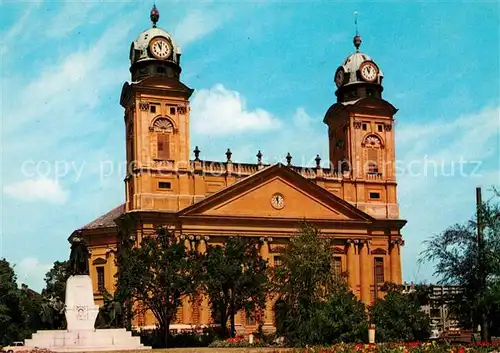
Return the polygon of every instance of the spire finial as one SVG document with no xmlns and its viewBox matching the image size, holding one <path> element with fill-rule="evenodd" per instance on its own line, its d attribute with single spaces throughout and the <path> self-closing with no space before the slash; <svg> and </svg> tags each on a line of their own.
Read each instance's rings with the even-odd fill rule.
<svg viewBox="0 0 500 353">
<path fill-rule="evenodd" d="M 354 13 L 354 20 L 356 32 L 356 36 L 359 35 L 358 30 L 358 25 L 357 21 L 358 13 L 356 10 Z"/>
<path fill-rule="evenodd" d="M 157 10 L 156 6 L 154 2 L 153 7 L 150 13 L 150 18 L 153 24 L 153 28 L 156 28 L 156 23 L 157 23 L 159 19 L 159 14 L 160 16 L 158 9 Z"/>
<path fill-rule="evenodd" d="M 353 40 L 354 46 L 356 47 L 356 51 L 359 52 L 359 48 L 362 42 L 361 38 L 358 31 L 358 20 L 357 22 L 358 17 L 358 13 L 356 10 L 354 13 L 354 20 L 356 32 L 355 36 Z"/>
</svg>

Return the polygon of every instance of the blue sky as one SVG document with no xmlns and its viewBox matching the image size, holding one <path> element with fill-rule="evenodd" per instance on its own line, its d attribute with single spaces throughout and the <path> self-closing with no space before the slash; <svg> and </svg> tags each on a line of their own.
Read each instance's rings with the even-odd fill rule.
<svg viewBox="0 0 500 353">
<path fill-rule="evenodd" d="M 499 185 L 500 5 L 495 2 L 343 2 L 337 1 L 283 2 L 156 1 L 160 14 L 159 26 L 170 32 L 182 48 L 182 80 L 196 91 L 192 98 L 191 146 L 199 145 L 204 159 L 224 160 L 224 151 L 230 146 L 235 162 L 254 162 L 257 149 L 263 150 L 265 162 L 275 162 L 291 152 L 295 164 L 309 164 L 316 154 L 327 157 L 327 130 L 322 121 L 325 111 L 335 102 L 333 76 L 337 67 L 353 50 L 353 13 L 358 10 L 359 28 L 363 41 L 361 49 L 375 60 L 384 72 L 384 97 L 399 109 L 396 126 L 400 214 L 408 223 L 404 229 L 403 276 L 406 281 L 434 281 L 431 265 L 419 267 L 416 263 L 424 239 L 472 216 L 474 210 L 475 186 L 484 186 L 486 199 L 491 185 Z M 20 280 L 39 290 L 43 285 L 43 276 L 53 261 L 66 259 L 69 253 L 67 239 L 71 232 L 121 203 L 124 198 L 123 176 L 124 142 L 123 109 L 118 105 L 122 84 L 129 79 L 128 47 L 140 32 L 150 27 L 149 17 L 150 3 L 94 1 L 36 1 L 24 2 L 0 2 L 1 63 L 1 200 L 0 255 L 14 263 Z M 465 167 L 462 174 L 459 169 L 460 160 Z"/>
</svg>

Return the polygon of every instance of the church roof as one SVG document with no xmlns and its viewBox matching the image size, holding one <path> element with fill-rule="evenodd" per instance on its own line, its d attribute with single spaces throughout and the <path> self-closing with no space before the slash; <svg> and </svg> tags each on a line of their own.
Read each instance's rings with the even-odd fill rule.
<svg viewBox="0 0 500 353">
<path fill-rule="evenodd" d="M 226 200 L 245 193 L 250 189 L 276 176 L 280 176 L 290 182 L 290 185 L 295 185 L 299 188 L 301 192 L 306 193 L 316 198 L 325 204 L 330 205 L 337 210 L 351 219 L 356 221 L 371 222 L 375 220 L 374 218 L 343 199 L 329 192 L 314 182 L 305 178 L 291 168 L 278 162 L 265 168 L 222 189 L 200 201 L 179 211 L 178 216 L 183 216 L 198 215 L 202 213 L 206 210 L 212 208 Z"/>
<path fill-rule="evenodd" d="M 116 225 L 114 220 L 120 216 L 125 213 L 125 204 L 121 204 L 105 214 L 97 218 L 91 222 L 82 227 L 81 230 L 90 229 L 104 228 L 115 227 Z"/>
</svg>

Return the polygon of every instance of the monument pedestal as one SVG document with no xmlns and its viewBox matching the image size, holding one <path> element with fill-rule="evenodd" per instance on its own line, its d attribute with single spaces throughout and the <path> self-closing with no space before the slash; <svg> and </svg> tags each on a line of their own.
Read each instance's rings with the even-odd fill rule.
<svg viewBox="0 0 500 353">
<path fill-rule="evenodd" d="M 99 306 L 94 304 L 92 285 L 90 276 L 86 275 L 78 275 L 69 277 L 66 284 L 66 303 L 65 315 L 67 323 L 67 331 L 88 330 L 93 330 L 99 311 Z"/>
<path fill-rule="evenodd" d="M 34 348 L 45 348 L 55 352 L 76 352 L 131 350 L 148 349 L 152 347 L 144 347 L 140 342 L 140 338 L 131 336 L 131 332 L 121 329 L 94 329 L 95 322 L 100 308 L 94 303 L 91 279 L 88 275 L 76 275 L 69 278 L 66 284 L 66 307 L 65 314 L 67 322 L 67 330 L 53 330 L 39 331 L 33 334 L 31 339 L 25 339 L 25 345 L 27 349 Z"/>
</svg>

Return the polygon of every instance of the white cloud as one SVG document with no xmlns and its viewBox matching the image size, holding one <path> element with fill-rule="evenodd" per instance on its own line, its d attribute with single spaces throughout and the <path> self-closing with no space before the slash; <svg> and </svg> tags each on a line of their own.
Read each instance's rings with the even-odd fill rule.
<svg viewBox="0 0 500 353">
<path fill-rule="evenodd" d="M 175 40 L 181 47 L 189 44 L 205 36 L 218 28 L 231 17 L 230 12 L 196 9 L 188 13 L 177 25 L 172 33 Z"/>
<path fill-rule="evenodd" d="M 430 155 L 435 159 L 455 159 L 460 156 L 464 158 L 484 158 L 494 152 L 498 152 L 498 137 L 500 133 L 500 107 L 486 107 L 480 111 L 459 117 L 450 121 L 439 120 L 431 122 L 407 124 L 403 125 L 396 132 L 398 147 L 403 150 L 409 155 L 425 154 Z M 496 137 L 496 147 L 495 141 L 491 141 Z"/>
<path fill-rule="evenodd" d="M 20 18 L 15 21 L 14 25 L 0 35 L 1 39 L 0 46 L 0 56 L 4 59 L 3 57 L 7 52 L 9 48 L 16 44 L 16 41 L 19 41 L 19 37 L 23 37 L 23 32 L 26 30 L 28 22 L 31 17 L 32 12 L 38 8 L 42 1 L 31 1 L 29 5 L 23 10 L 23 14 Z"/>
<path fill-rule="evenodd" d="M 3 186 L 3 193 L 15 199 L 26 202 L 35 202 L 39 201 L 57 204 L 64 204 L 68 198 L 68 192 L 63 189 L 58 181 L 44 178 L 40 178 L 36 179 L 33 179 L 16 182 Z"/>
<path fill-rule="evenodd" d="M 452 224 L 465 222 L 473 216 L 474 208 L 475 187 L 481 185 L 486 196 L 491 185 L 500 184 L 498 156 L 500 152 L 499 107 L 487 107 L 477 112 L 465 115 L 454 119 L 440 120 L 424 123 L 401 124 L 400 128 L 396 128 L 397 143 L 396 147 L 397 157 L 406 168 L 398 177 L 398 198 L 400 205 L 400 216 L 409 221 L 403 230 L 407 245 L 404 249 L 403 263 L 405 279 L 415 281 L 428 280 L 435 281 L 432 277 L 433 264 L 426 264 L 420 267 L 415 264 L 423 247 L 422 241 L 444 230 Z M 409 163 L 414 163 L 410 174 Z M 476 166 L 480 166 L 478 170 L 474 170 Z M 462 160 L 463 167 L 459 167 Z"/>
<path fill-rule="evenodd" d="M 41 263 L 37 258 L 31 257 L 26 257 L 16 264 L 14 268 L 17 275 L 18 283 L 21 284 L 26 284 L 32 289 L 39 292 L 45 287 L 44 278 L 46 273 L 51 269 L 52 265 L 48 264 Z"/>
<path fill-rule="evenodd" d="M 239 92 L 226 89 L 222 84 L 217 84 L 210 89 L 202 89 L 198 91 L 192 99 L 191 108 L 191 115 L 193 130 L 197 133 L 207 135 L 220 135 L 272 130 L 278 128 L 281 124 L 280 120 L 267 111 L 259 108 L 252 110 L 247 110 L 245 99 L 241 96 Z"/>
<path fill-rule="evenodd" d="M 53 19 L 53 20 L 47 23 L 46 34 L 49 37 L 65 37 L 79 27 L 90 22 L 94 22 L 103 18 L 104 14 L 102 10 L 102 3 L 95 1 L 88 1 L 80 0 L 77 6 L 74 1 L 65 1 L 61 9 Z M 113 11 L 117 11 L 116 6 L 122 6 L 123 3 L 117 2 Z"/>
</svg>

